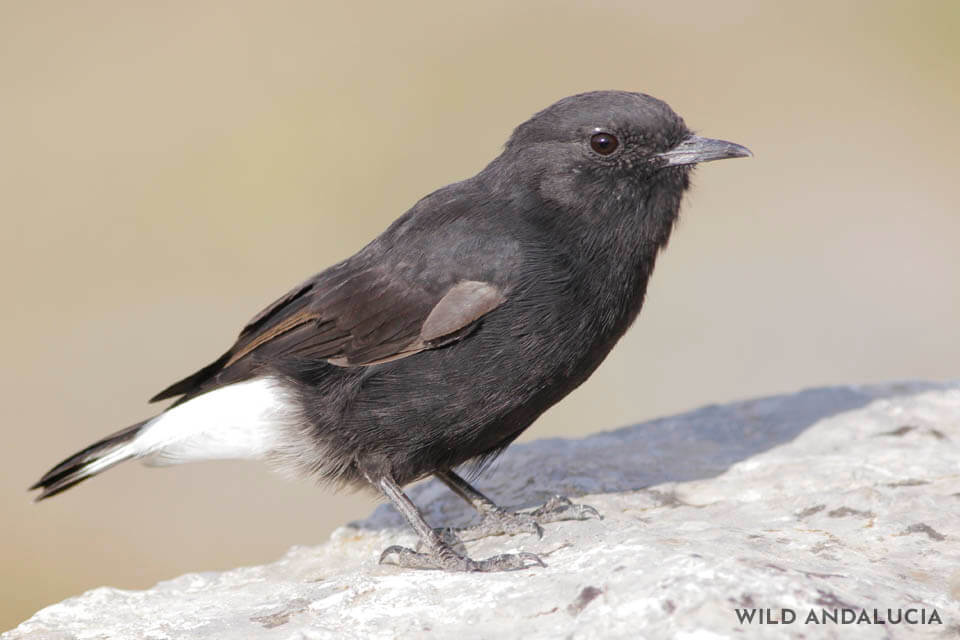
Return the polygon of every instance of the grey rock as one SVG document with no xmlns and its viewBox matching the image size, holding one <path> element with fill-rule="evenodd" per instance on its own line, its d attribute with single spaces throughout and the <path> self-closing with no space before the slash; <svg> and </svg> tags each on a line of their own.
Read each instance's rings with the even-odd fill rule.
<svg viewBox="0 0 960 640">
<path fill-rule="evenodd" d="M 608 638 L 861 637 L 953 637 L 960 632 L 960 384 L 908 383 L 870 387 L 827 388 L 703 409 L 577 440 L 551 439 L 513 446 L 477 484 L 502 504 L 531 508 L 558 491 L 598 508 L 605 519 L 548 524 L 542 540 L 530 535 L 491 538 L 466 544 L 474 558 L 521 550 L 540 554 L 549 566 L 501 574 L 442 574 L 377 565 L 378 552 L 390 544 L 414 545 L 416 541 L 392 507 L 380 506 L 369 519 L 338 529 L 327 543 L 316 547 L 294 547 L 276 563 L 227 571 L 189 574 L 138 592 L 102 587 L 44 609 L 0 639 L 7 640 L 222 638 Z M 410 493 L 432 523 L 469 525 L 474 514 L 437 482 L 416 485 Z M 740 623 L 736 609 L 769 608 L 776 619 L 784 608 L 798 616 L 792 624 Z M 870 617 L 871 623 L 849 624 L 808 622 L 811 610 L 822 622 L 822 612 Z M 873 623 L 874 609 L 879 618 L 910 615 L 928 624 Z"/>
</svg>

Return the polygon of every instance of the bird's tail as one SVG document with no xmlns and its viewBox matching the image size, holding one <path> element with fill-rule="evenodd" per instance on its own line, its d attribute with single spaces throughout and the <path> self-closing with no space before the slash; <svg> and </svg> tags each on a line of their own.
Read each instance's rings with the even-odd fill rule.
<svg viewBox="0 0 960 640">
<path fill-rule="evenodd" d="M 45 474 L 30 490 L 40 489 L 41 493 L 35 500 L 39 501 L 59 493 L 117 464 L 133 457 L 137 454 L 131 444 L 148 420 L 145 420 L 110 435 L 62 461 Z"/>
</svg>

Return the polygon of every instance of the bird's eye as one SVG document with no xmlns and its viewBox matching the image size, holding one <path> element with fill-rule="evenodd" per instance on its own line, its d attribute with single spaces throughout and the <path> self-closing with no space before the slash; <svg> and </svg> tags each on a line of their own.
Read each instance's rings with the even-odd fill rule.
<svg viewBox="0 0 960 640">
<path fill-rule="evenodd" d="M 594 152 L 604 156 L 612 154 L 619 146 L 619 141 L 617 137 L 609 133 L 601 132 L 593 135 L 590 139 L 590 145 Z"/>
</svg>

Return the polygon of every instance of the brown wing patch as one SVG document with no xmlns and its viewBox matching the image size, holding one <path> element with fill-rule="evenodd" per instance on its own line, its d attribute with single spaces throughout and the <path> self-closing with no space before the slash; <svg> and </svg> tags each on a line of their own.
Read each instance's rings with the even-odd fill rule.
<svg viewBox="0 0 960 640">
<path fill-rule="evenodd" d="M 503 303 L 505 297 L 497 287 L 485 282 L 463 281 L 452 287 L 437 301 L 437 294 L 388 276 L 377 269 L 323 274 L 294 289 L 252 319 L 244 328 L 234 346 L 214 363 L 163 390 L 154 400 L 183 395 L 180 402 L 194 395 L 256 375 L 263 363 L 294 359 L 322 361 L 341 367 L 368 366 L 402 358 L 461 339 L 474 329 L 479 319 Z"/>
<path fill-rule="evenodd" d="M 303 283 L 292 289 L 286 294 L 269 305 L 250 320 L 243 328 L 240 334 L 241 338 L 251 334 L 270 319 L 274 314 L 283 309 L 295 301 L 301 298 L 313 288 L 315 281 L 312 279 Z"/>
<path fill-rule="evenodd" d="M 425 320 L 420 332 L 420 340 L 428 346 L 448 337 L 471 325 L 504 302 L 505 298 L 498 288 L 486 282 L 472 281 L 463 281 L 451 288 L 433 308 Z"/>
<path fill-rule="evenodd" d="M 403 358 L 424 350 L 445 345 L 462 338 L 474 328 L 478 320 L 504 302 L 506 296 L 496 287 L 488 283 L 476 281 L 462 281 L 450 289 L 432 308 L 420 326 L 418 335 L 406 343 L 382 340 L 358 350 L 328 359 L 330 363 L 341 367 L 374 365 Z"/>
<path fill-rule="evenodd" d="M 224 366 L 224 368 L 228 367 L 249 354 L 262 345 L 271 341 L 281 335 L 310 322 L 319 320 L 321 316 L 315 312 L 303 311 L 295 315 L 288 318 L 286 318 L 277 324 L 270 327 L 239 348 L 231 356 Z"/>
</svg>

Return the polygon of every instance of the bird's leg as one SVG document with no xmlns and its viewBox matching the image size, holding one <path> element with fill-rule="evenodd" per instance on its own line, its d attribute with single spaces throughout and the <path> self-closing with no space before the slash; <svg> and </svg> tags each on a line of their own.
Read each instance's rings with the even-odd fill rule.
<svg viewBox="0 0 960 640">
<path fill-rule="evenodd" d="M 458 553 L 437 534 L 426 522 L 416 507 L 391 477 L 383 476 L 373 484 L 390 500 L 420 537 L 426 551 L 421 553 L 409 548 L 396 545 L 389 547 L 382 552 L 379 562 L 383 564 L 394 564 L 401 567 L 420 569 L 441 569 L 449 571 L 476 571 L 487 572 L 522 569 L 536 564 L 546 566 L 539 557 L 531 553 L 503 554 L 491 557 L 484 560 L 474 560 Z"/>
<path fill-rule="evenodd" d="M 543 531 L 540 525 L 565 520 L 585 520 L 593 517 L 601 518 L 600 514 L 591 506 L 572 503 L 568 498 L 558 495 L 554 496 L 543 505 L 529 513 L 512 512 L 500 507 L 458 475 L 451 470 L 434 474 L 455 493 L 474 507 L 482 517 L 481 524 L 457 531 L 460 538 L 467 541 L 495 535 L 514 535 L 520 533 L 535 533 L 538 537 L 542 537 Z"/>
</svg>

